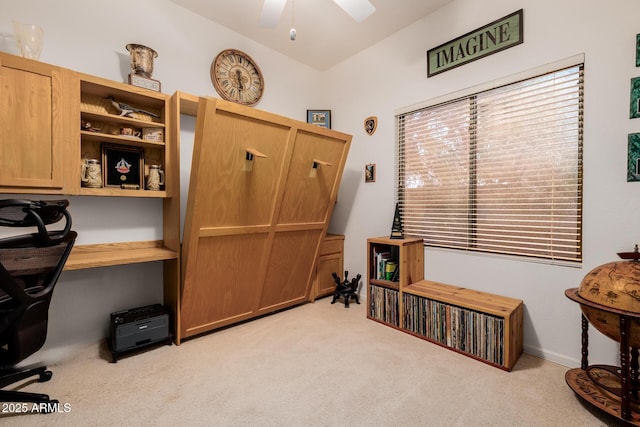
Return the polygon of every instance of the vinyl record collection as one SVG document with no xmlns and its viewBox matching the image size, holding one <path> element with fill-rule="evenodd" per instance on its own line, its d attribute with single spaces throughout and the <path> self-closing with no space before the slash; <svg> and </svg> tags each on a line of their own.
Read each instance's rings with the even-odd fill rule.
<svg viewBox="0 0 640 427">
<path fill-rule="evenodd" d="M 396 290 L 370 284 L 369 301 L 369 317 L 383 322 L 396 327 L 400 326 L 399 325 L 398 295 L 400 293 Z"/>
<path fill-rule="evenodd" d="M 415 295 L 404 293 L 403 297 L 404 317 L 404 327 L 408 331 L 455 349 L 499 365 L 503 365 L 504 353 L 504 319 L 483 313 L 432 300 Z"/>
</svg>

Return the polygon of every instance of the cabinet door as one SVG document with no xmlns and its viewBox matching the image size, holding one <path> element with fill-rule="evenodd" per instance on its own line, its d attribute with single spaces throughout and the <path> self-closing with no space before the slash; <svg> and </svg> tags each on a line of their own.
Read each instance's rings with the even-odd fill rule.
<svg viewBox="0 0 640 427">
<path fill-rule="evenodd" d="M 62 70 L 39 62 L 2 54 L 0 58 L 0 187 L 13 187 L 17 192 L 30 189 L 63 189 L 63 132 L 61 127 L 65 125 L 62 116 Z"/>
<path fill-rule="evenodd" d="M 317 293 L 319 297 L 330 295 L 334 293 L 336 288 L 336 284 L 331 273 L 337 273 L 339 277 L 343 278 L 343 260 L 341 252 L 336 254 L 326 255 L 319 257 L 317 269 Z"/>
</svg>

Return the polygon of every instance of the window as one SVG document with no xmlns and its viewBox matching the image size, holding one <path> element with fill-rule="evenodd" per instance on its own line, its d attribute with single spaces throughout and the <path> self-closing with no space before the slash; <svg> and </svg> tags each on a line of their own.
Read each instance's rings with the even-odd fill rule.
<svg viewBox="0 0 640 427">
<path fill-rule="evenodd" d="M 583 65 L 579 64 L 404 113 L 396 115 L 397 136 L 398 198 L 405 234 L 422 236 L 427 246 L 441 247 L 574 262 L 581 262 L 582 181 Z"/>
</svg>

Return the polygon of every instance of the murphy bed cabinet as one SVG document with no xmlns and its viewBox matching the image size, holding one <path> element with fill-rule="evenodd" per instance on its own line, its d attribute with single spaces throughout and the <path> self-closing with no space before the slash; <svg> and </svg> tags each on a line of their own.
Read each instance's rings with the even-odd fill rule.
<svg viewBox="0 0 640 427">
<path fill-rule="evenodd" d="M 225 326 L 306 302 L 309 298 L 321 243 L 326 234 L 352 136 L 335 131 L 226 101 L 200 97 L 198 104 L 195 139 L 182 247 L 182 290 L 180 298 L 180 317 L 177 341 Z"/>
<path fill-rule="evenodd" d="M 423 280 L 424 254 L 422 239 L 391 239 L 382 237 L 368 239 L 367 317 L 371 319 L 507 371 L 511 370 L 522 352 L 523 338 L 523 302 L 519 300 L 450 285 Z M 399 273 L 389 281 L 385 275 L 387 263 L 397 263 Z"/>
</svg>

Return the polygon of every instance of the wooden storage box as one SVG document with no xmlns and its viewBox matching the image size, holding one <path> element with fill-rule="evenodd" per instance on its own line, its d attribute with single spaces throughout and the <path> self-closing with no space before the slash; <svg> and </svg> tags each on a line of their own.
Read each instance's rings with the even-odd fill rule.
<svg viewBox="0 0 640 427">
<path fill-rule="evenodd" d="M 403 329 L 412 334 L 497 367 L 510 371 L 522 353 L 523 341 L 523 301 L 487 293 L 430 281 L 423 280 L 407 286 L 403 293 L 404 299 L 404 316 Z"/>
</svg>

